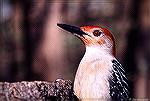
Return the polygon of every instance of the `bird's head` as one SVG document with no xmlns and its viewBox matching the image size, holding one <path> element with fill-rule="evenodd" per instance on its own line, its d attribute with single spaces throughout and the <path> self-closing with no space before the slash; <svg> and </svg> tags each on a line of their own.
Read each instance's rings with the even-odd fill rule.
<svg viewBox="0 0 150 101">
<path fill-rule="evenodd" d="M 87 47 L 99 47 L 109 52 L 113 55 L 115 56 L 115 43 L 113 35 L 105 28 L 98 26 L 89 26 L 77 27 L 65 24 L 56 24 L 63 29 L 68 31 L 72 33 L 76 36 L 81 39 L 81 40 L 85 45 Z"/>
</svg>

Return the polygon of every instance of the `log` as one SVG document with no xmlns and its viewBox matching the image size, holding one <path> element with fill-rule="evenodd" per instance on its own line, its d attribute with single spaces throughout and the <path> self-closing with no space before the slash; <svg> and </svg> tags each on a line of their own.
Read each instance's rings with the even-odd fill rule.
<svg viewBox="0 0 150 101">
<path fill-rule="evenodd" d="M 0 82 L 0 101 L 78 101 L 77 97 L 74 95 L 73 88 L 73 84 L 70 80 L 66 80 L 58 79 L 57 80 L 53 82 L 39 81 L 32 81 L 34 82 L 25 81 L 12 83 L 4 82 Z"/>
</svg>

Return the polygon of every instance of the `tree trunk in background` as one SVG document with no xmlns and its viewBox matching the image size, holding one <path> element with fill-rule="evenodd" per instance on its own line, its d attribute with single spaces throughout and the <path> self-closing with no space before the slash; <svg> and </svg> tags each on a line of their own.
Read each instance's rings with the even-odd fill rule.
<svg viewBox="0 0 150 101">
<path fill-rule="evenodd" d="M 16 64 L 15 55 L 14 56 L 15 52 L 15 45 L 14 36 L 12 31 L 11 29 L 10 31 L 11 27 L 12 22 L 10 25 L 12 12 L 13 11 L 12 8 L 13 8 L 9 1 L 7 0 L 6 1 L 2 0 L 0 2 L 0 81 L 7 81 L 11 82 L 15 79 L 15 75 L 16 71 L 15 73 L 13 72 L 12 74 L 12 70 L 16 70 L 16 68 L 14 68 Z"/>
<path fill-rule="evenodd" d="M 148 72 L 150 69 L 150 65 L 148 61 L 149 61 L 150 56 L 149 47 L 147 47 L 149 43 L 150 37 L 149 32 L 150 27 L 150 23 L 148 23 L 150 20 L 150 16 L 148 15 L 149 13 L 147 12 L 149 7 L 149 0 L 133 0 L 131 4 L 131 11 L 135 11 L 134 12 L 130 12 L 131 16 L 131 27 L 128 33 L 127 38 L 127 45 L 124 63 L 125 67 L 127 67 L 127 71 L 131 74 L 130 77 L 132 93 L 132 97 L 137 99 L 140 98 L 147 99 L 148 97 L 148 88 L 150 84 L 148 82 Z"/>
<path fill-rule="evenodd" d="M 45 73 L 44 76 L 46 76 L 46 80 L 55 80 L 57 78 L 63 78 L 64 69 L 66 68 L 64 64 L 65 64 L 64 54 L 63 43 L 63 34 L 59 33 L 59 29 L 60 30 L 57 26 L 57 22 L 58 24 L 61 20 L 61 15 L 62 3 L 56 0 L 53 1 L 52 3 L 51 1 L 50 12 L 48 16 L 44 31 L 44 35 L 43 40 L 39 48 L 38 56 L 39 55 L 40 55 L 40 59 L 39 62 L 42 61 L 44 62 L 44 67 L 41 68 L 43 73 Z"/>
<path fill-rule="evenodd" d="M 137 53 L 137 57 L 134 57 L 137 59 L 138 69 L 140 70 L 139 75 L 140 73 L 139 77 L 139 80 L 142 80 L 140 81 L 136 80 L 138 81 L 134 84 L 138 84 L 135 90 L 136 90 L 135 93 L 136 97 L 139 98 L 137 97 L 143 98 L 150 99 L 150 89 L 149 91 L 150 85 L 150 73 L 149 75 L 150 71 L 150 0 L 142 0 L 141 4 L 140 2 L 138 21 L 139 19 L 139 27 L 136 29 L 139 30 L 140 34 L 141 34 L 140 39 L 141 40 L 139 40 L 141 44 L 140 48 Z M 142 86 L 143 83 L 143 90 L 142 89 L 139 88 Z M 142 95 L 142 90 L 143 92 L 143 93 Z"/>
<path fill-rule="evenodd" d="M 15 47 L 14 60 L 16 61 L 16 65 L 14 66 L 13 67 L 11 72 L 16 76 L 14 78 L 16 79 L 13 79 L 13 83 L 15 81 L 19 81 L 25 78 L 24 67 L 22 63 L 23 63 L 24 59 L 24 51 L 23 51 L 24 49 L 22 41 L 23 34 L 21 33 L 23 33 L 21 28 L 20 25 L 21 27 L 22 17 L 22 12 L 23 14 L 20 3 L 19 2 L 15 2 L 13 6 L 14 6 L 14 9 L 12 17 L 12 24 L 14 33 Z"/>
</svg>

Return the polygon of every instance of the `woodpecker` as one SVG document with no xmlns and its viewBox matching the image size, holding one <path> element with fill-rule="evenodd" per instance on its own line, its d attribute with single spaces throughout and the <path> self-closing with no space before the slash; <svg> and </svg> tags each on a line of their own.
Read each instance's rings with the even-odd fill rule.
<svg viewBox="0 0 150 101">
<path fill-rule="evenodd" d="M 72 33 L 80 39 L 84 44 L 86 48 L 86 51 L 80 63 L 75 76 L 74 85 L 74 91 L 78 98 L 82 100 L 87 99 L 91 100 L 89 101 L 94 101 L 98 100 L 99 101 L 104 100 L 111 101 L 109 100 L 120 101 L 127 101 L 129 98 L 129 93 L 128 88 L 129 90 L 128 84 L 128 80 L 124 69 L 122 66 L 115 57 L 115 41 L 113 36 L 110 31 L 107 30 L 107 29 L 100 26 L 88 26 L 78 27 L 66 24 L 56 24 L 63 29 Z"/>
</svg>

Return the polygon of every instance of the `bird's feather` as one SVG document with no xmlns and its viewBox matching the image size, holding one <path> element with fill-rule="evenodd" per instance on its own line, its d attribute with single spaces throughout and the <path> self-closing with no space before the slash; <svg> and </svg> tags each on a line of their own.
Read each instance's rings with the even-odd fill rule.
<svg viewBox="0 0 150 101">
<path fill-rule="evenodd" d="M 129 99 L 129 93 L 128 89 L 129 89 L 128 85 L 128 81 L 124 70 L 122 66 L 118 61 L 114 59 L 113 61 L 112 59 L 112 65 L 113 69 L 112 72 L 111 70 L 112 74 L 109 80 L 110 86 L 110 96 L 111 96 L 113 100 L 118 101 L 127 101 L 125 100 Z"/>
</svg>

